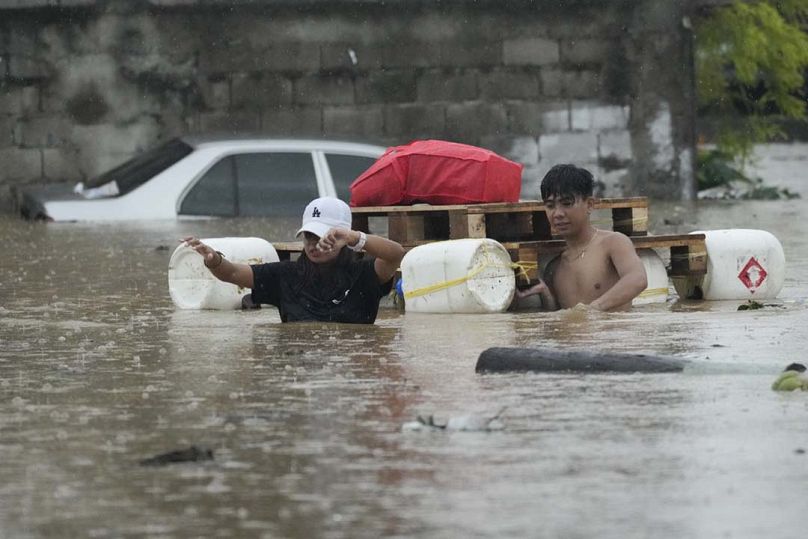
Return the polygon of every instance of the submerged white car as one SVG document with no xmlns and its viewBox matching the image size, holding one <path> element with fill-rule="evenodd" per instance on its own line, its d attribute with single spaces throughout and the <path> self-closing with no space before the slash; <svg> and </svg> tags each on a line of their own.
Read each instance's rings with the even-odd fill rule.
<svg viewBox="0 0 808 539">
<path fill-rule="evenodd" d="M 65 183 L 21 187 L 14 193 L 18 210 L 26 218 L 53 221 L 138 220 L 174 219 L 184 216 L 213 217 L 297 215 L 308 202 L 319 196 L 334 196 L 349 201 L 349 185 L 384 153 L 385 147 L 349 142 L 284 139 L 223 139 L 183 137 L 171 140 L 160 146 L 137 156 L 90 181 L 73 185 Z"/>
</svg>

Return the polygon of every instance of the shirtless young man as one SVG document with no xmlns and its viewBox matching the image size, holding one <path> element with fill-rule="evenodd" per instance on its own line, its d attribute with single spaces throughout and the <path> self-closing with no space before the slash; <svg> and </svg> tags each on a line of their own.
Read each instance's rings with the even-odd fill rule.
<svg viewBox="0 0 808 539">
<path fill-rule="evenodd" d="M 593 191 L 594 182 L 590 171 L 571 165 L 556 165 L 546 174 L 541 185 L 541 193 L 547 216 L 553 228 L 566 242 L 566 249 L 548 264 L 544 274 L 544 279 L 530 288 L 517 292 L 517 299 L 537 294 L 541 295 L 543 310 L 567 309 L 583 303 L 602 311 L 629 309 L 633 299 L 647 287 L 647 280 L 644 267 L 628 237 L 620 233 L 596 229 L 590 223 L 590 214 L 594 206 Z"/>
</svg>

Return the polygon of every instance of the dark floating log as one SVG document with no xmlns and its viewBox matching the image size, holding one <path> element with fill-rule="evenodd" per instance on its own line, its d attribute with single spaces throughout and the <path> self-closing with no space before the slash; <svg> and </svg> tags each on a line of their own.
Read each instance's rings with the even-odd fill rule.
<svg viewBox="0 0 808 539">
<path fill-rule="evenodd" d="M 206 448 L 202 448 L 195 446 L 191 446 L 187 448 L 163 453 L 149 458 L 143 459 L 138 463 L 142 466 L 165 466 L 171 464 L 187 462 L 195 462 L 213 460 L 213 450 Z"/>
<path fill-rule="evenodd" d="M 688 361 L 670 357 L 605 352 L 599 353 L 577 350 L 564 350 L 545 348 L 494 347 L 481 352 L 474 370 L 478 373 L 511 372 L 561 372 L 600 373 L 604 372 L 627 373 L 641 372 L 650 373 L 681 372 Z"/>
</svg>

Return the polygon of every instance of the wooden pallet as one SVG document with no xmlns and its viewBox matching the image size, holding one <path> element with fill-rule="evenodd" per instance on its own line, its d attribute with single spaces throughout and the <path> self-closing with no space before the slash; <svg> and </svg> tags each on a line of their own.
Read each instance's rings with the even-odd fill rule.
<svg viewBox="0 0 808 539">
<path fill-rule="evenodd" d="M 466 238 L 490 238 L 502 242 L 552 240 L 553 234 L 545 212 L 544 204 L 539 201 L 524 201 L 515 203 L 494 203 L 486 204 L 433 206 L 429 205 L 367 207 L 353 208 L 353 229 L 366 232 L 380 233 L 370 228 L 370 217 L 386 219 L 387 228 L 385 236 L 407 247 L 433 241 Z M 647 234 L 648 218 L 648 202 L 646 197 L 628 198 L 606 198 L 596 200 L 595 210 L 611 210 L 610 228 L 630 236 L 643 236 Z M 595 218 L 594 224 L 604 225 Z"/>
<path fill-rule="evenodd" d="M 683 235 L 635 236 L 630 238 L 636 249 L 670 249 L 670 266 L 667 273 L 672 277 L 702 275 L 706 274 L 707 264 L 705 234 L 687 234 Z M 564 240 L 544 240 L 540 241 L 504 242 L 503 246 L 507 249 L 513 262 L 527 262 L 533 269 L 526 270 L 531 282 L 538 279 L 538 268 L 542 258 L 561 253 L 565 247 Z M 302 251 L 302 242 L 293 242 L 283 243 L 272 243 L 282 260 L 290 260 Z M 407 250 L 430 241 L 420 240 L 404 246 Z"/>
<path fill-rule="evenodd" d="M 670 249 L 670 266 L 667 274 L 672 277 L 699 275 L 705 275 L 707 267 L 707 260 L 705 238 L 705 234 L 687 234 L 683 235 L 635 236 L 630 238 L 636 249 Z M 566 247 L 564 240 L 551 240 L 549 241 L 510 242 L 503 243 L 514 262 L 525 262 L 529 263 L 530 268 L 526 270 L 531 282 L 539 277 L 538 268 L 543 258 L 561 253 Z"/>
</svg>

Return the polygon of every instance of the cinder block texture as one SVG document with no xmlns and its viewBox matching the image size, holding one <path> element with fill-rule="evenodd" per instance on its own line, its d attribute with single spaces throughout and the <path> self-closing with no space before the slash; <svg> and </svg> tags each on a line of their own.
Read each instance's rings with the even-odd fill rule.
<svg viewBox="0 0 808 539">
<path fill-rule="evenodd" d="M 457 141 L 475 144 L 481 136 L 500 135 L 507 133 L 507 113 L 504 105 L 499 103 L 479 103 L 451 104 L 446 108 L 446 131 L 448 136 Z"/>
<path fill-rule="evenodd" d="M 2 177 L 6 180 L 19 180 L 30 181 L 34 179 L 38 179 L 42 177 L 42 158 L 41 151 L 37 149 L 4 148 L 6 149 L 0 149 L 0 162 L 3 168 Z"/>
<path fill-rule="evenodd" d="M 382 132 L 383 124 L 382 107 L 377 105 L 358 107 L 325 107 L 323 111 L 323 130 L 325 135 L 346 135 L 366 137 L 371 137 L 376 133 Z"/>
<path fill-rule="evenodd" d="M 539 148 L 540 158 L 543 163 L 549 162 L 554 164 L 567 163 L 577 164 L 596 163 L 598 156 L 598 143 L 596 133 L 563 133 L 548 135 L 544 135 L 539 138 Z"/>
<path fill-rule="evenodd" d="M 302 77 L 294 82 L 294 103 L 301 105 L 345 105 L 354 103 L 354 84 L 351 78 L 343 76 L 323 76 L 316 75 Z"/>
<path fill-rule="evenodd" d="M 451 71 L 434 69 L 425 72 L 420 75 L 417 82 L 417 100 L 423 102 L 446 101 L 455 102 L 473 100 L 478 97 L 478 72 L 474 70 Z"/>
<path fill-rule="evenodd" d="M 264 74 L 247 74 L 239 73 L 234 76 L 230 82 L 230 106 L 235 109 L 244 108 L 268 108 L 292 105 L 292 81 L 282 75 Z"/>
<path fill-rule="evenodd" d="M 405 139 L 413 137 L 440 138 L 446 130 L 446 117 L 445 106 L 437 104 L 402 104 L 385 106 L 384 116 L 385 134 Z"/>
<path fill-rule="evenodd" d="M 540 66 L 558 63 L 560 58 L 558 41 L 544 38 L 519 38 L 517 39 L 506 39 L 503 43 L 503 63 L 506 65 L 517 65 Z"/>
<path fill-rule="evenodd" d="M 571 120 L 571 126 L 572 130 L 599 131 L 609 129 L 626 129 L 628 125 L 629 115 L 629 109 L 627 106 L 601 105 L 596 102 L 572 102 L 570 106 Z"/>
<path fill-rule="evenodd" d="M 616 40 L 612 40 L 584 38 L 578 39 L 572 39 L 562 40 L 560 44 L 561 61 L 573 67 L 584 64 L 603 63 L 616 45 Z"/>
<path fill-rule="evenodd" d="M 630 132 L 626 129 L 622 130 L 615 130 L 602 132 L 598 135 L 599 143 L 599 154 L 600 158 L 605 158 L 609 157 L 627 161 L 632 159 L 631 136 Z"/>
<path fill-rule="evenodd" d="M 414 70 L 390 70 L 371 71 L 365 76 L 357 77 L 355 82 L 356 92 L 356 102 L 359 104 L 401 102 L 412 102 L 416 100 L 416 76 Z"/>
<path fill-rule="evenodd" d="M 534 72 L 497 70 L 480 78 L 480 92 L 483 99 L 493 101 L 507 99 L 538 100 L 541 94 L 540 89 L 538 73 Z"/>
<path fill-rule="evenodd" d="M 76 182 L 83 180 L 83 175 L 77 164 L 77 157 L 76 152 L 70 152 L 64 148 L 47 148 L 42 150 L 43 166 L 43 176 L 49 180 Z"/>
<path fill-rule="evenodd" d="M 660 184 L 656 192 L 685 193 L 680 183 L 692 128 L 687 80 L 693 80 L 681 25 L 684 3 L 655 0 L 640 2 L 562 2 L 502 7 L 476 2 L 419 2 L 417 9 L 382 9 L 378 2 L 333 2 L 322 0 L 270 2 L 211 0 L 160 0 L 100 3 L 87 0 L 16 2 L 0 4 L 0 148 L 35 149 L 41 166 L 29 166 L 33 178 L 54 177 L 74 159 L 84 173 L 96 172 L 172 136 L 186 133 L 241 134 L 259 132 L 275 136 L 347 136 L 399 144 L 417 138 L 436 138 L 494 145 L 507 155 L 518 154 L 537 178 L 553 159 L 621 168 L 631 158 L 631 176 Z M 653 136 L 659 103 L 668 103 L 672 112 L 666 140 Z M 28 162 L 34 154 L 24 154 L 15 169 Z M 79 4 L 95 9 L 72 9 Z"/>
<path fill-rule="evenodd" d="M 264 110 L 261 117 L 260 132 L 272 135 L 290 136 L 290 134 L 311 135 L 322 133 L 323 129 L 323 118 L 322 107 L 293 107 L 289 108 L 273 109 Z"/>
</svg>

